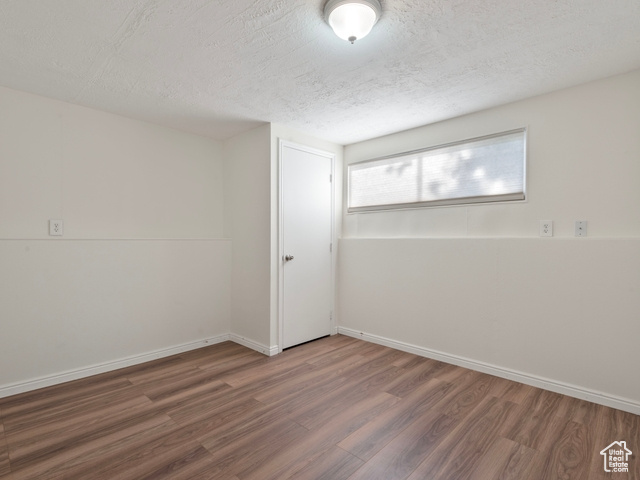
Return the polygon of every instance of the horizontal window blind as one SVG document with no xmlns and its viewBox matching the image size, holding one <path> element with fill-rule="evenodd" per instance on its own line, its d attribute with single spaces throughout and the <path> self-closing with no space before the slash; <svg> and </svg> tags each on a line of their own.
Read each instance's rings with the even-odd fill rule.
<svg viewBox="0 0 640 480">
<path fill-rule="evenodd" d="M 348 166 L 348 212 L 353 212 L 415 207 L 516 200 L 523 200 L 525 196 L 525 171 L 526 129 L 520 129 L 498 134 L 352 164 Z"/>
</svg>

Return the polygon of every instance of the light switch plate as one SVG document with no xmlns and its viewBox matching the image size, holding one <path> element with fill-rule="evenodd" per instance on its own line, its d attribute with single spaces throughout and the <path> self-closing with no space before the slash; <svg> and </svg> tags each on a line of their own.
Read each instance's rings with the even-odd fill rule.
<svg viewBox="0 0 640 480">
<path fill-rule="evenodd" d="M 581 221 L 575 221 L 575 236 L 578 237 L 586 237 L 587 235 L 587 222 L 588 221 L 585 220 Z"/>
</svg>

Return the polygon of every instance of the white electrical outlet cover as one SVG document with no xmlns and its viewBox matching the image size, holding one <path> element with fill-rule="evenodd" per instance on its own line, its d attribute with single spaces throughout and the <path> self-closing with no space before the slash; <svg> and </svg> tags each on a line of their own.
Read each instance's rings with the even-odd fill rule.
<svg viewBox="0 0 640 480">
<path fill-rule="evenodd" d="M 62 236 L 63 234 L 63 220 L 59 219 L 50 219 L 49 222 L 49 235 L 52 236 Z"/>
<path fill-rule="evenodd" d="M 540 224 L 539 236 L 544 237 L 549 237 L 553 236 L 553 221 L 551 220 L 542 220 L 541 219 Z"/>
</svg>

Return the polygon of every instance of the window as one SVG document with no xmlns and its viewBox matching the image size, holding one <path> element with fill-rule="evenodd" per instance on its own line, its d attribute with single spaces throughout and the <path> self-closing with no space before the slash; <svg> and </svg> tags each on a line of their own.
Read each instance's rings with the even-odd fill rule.
<svg viewBox="0 0 640 480">
<path fill-rule="evenodd" d="M 372 160 L 348 165 L 348 213 L 393 209 L 520 200 L 525 200 L 525 172 L 526 128 L 511 131 Z"/>
</svg>

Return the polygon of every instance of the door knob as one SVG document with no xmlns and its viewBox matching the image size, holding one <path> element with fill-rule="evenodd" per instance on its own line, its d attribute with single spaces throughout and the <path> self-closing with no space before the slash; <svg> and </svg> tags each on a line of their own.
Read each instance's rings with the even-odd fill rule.
<svg viewBox="0 0 640 480">
<path fill-rule="evenodd" d="M 294 259 L 294 256 L 290 255 L 286 255 L 284 258 L 285 262 L 286 262 L 290 261 Z"/>
</svg>

